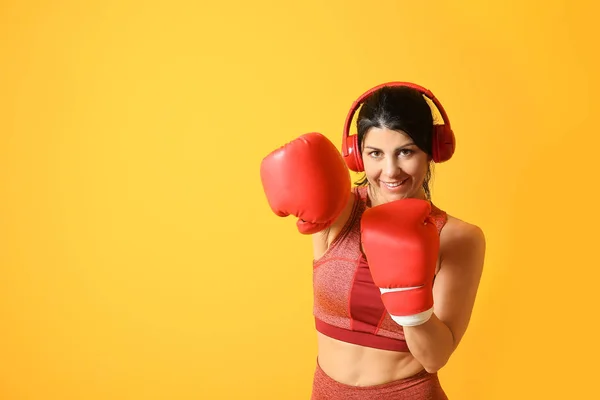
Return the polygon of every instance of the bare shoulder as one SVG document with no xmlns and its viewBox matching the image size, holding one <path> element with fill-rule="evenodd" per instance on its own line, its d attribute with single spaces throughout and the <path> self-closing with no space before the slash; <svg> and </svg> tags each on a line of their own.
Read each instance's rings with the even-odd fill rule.
<svg viewBox="0 0 600 400">
<path fill-rule="evenodd" d="M 448 220 L 441 232 L 440 237 L 442 241 L 447 240 L 466 240 L 481 241 L 485 242 L 485 236 L 483 230 L 479 226 L 465 221 L 453 216 L 448 215 Z"/>
<path fill-rule="evenodd" d="M 464 265 L 472 266 L 472 268 L 481 268 L 486 245 L 486 239 L 483 230 L 477 225 L 465 221 L 448 214 L 448 220 L 440 234 L 440 249 L 442 265 L 444 264 L 444 259 L 460 259 L 465 261 Z"/>
</svg>

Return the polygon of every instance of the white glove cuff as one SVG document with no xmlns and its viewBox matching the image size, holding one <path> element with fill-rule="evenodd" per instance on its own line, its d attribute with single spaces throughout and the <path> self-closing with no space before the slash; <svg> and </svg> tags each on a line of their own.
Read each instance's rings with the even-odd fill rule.
<svg viewBox="0 0 600 400">
<path fill-rule="evenodd" d="M 398 324 L 402 326 L 417 326 L 423 324 L 429 320 L 433 314 L 433 307 L 428 310 L 417 314 L 405 316 L 395 316 L 391 315 L 391 318 Z"/>
</svg>

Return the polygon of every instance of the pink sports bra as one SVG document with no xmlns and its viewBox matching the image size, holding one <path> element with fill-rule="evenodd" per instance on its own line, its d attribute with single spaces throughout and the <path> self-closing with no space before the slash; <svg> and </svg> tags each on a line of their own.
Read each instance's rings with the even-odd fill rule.
<svg viewBox="0 0 600 400">
<path fill-rule="evenodd" d="M 313 261 L 313 313 L 317 330 L 325 335 L 342 341 L 364 346 L 393 351 L 408 352 L 409 350 L 404 338 L 403 328 L 393 321 L 385 309 L 380 297 L 380 291 L 373 282 L 368 265 L 361 250 L 360 231 L 360 222 L 362 214 L 367 207 L 367 187 L 354 187 L 355 202 L 350 216 L 342 230 L 322 257 Z M 432 216 L 440 233 L 447 220 L 447 214 L 432 204 Z"/>
</svg>

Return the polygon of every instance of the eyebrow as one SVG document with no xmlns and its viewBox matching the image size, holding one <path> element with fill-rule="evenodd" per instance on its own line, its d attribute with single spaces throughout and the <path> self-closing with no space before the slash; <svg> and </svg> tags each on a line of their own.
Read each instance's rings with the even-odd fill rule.
<svg viewBox="0 0 600 400">
<path fill-rule="evenodd" d="M 400 150 L 407 147 L 415 145 L 415 144 L 413 141 L 402 146 L 396 148 L 395 150 Z M 363 148 L 367 149 L 376 150 L 381 150 L 381 149 L 371 146 L 366 146 Z"/>
</svg>

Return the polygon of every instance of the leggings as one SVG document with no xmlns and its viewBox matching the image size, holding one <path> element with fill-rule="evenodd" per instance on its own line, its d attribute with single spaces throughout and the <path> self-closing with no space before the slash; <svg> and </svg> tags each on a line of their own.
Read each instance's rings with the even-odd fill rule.
<svg viewBox="0 0 600 400">
<path fill-rule="evenodd" d="M 431 374 L 424 370 L 413 376 L 404 379 L 396 380 L 391 382 L 370 386 L 353 386 L 341 383 L 334 380 L 323 372 L 317 361 L 316 369 L 314 375 L 311 400 L 401 400 L 405 399 L 422 400 L 449 400 L 440 384 L 437 373 Z"/>
</svg>

